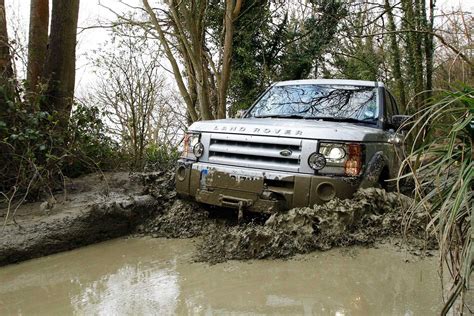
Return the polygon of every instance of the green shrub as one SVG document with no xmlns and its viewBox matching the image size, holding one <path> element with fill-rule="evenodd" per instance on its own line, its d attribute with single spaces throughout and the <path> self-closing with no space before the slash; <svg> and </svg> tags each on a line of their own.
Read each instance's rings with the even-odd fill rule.
<svg viewBox="0 0 474 316">
<path fill-rule="evenodd" d="M 102 120 L 100 110 L 96 107 L 88 107 L 81 104 L 78 104 L 72 114 L 69 125 L 68 140 L 67 148 L 70 154 L 63 169 L 64 174 L 70 177 L 75 177 L 98 170 L 99 169 L 103 171 L 117 169 L 125 159 L 125 155 L 121 151 L 119 144 L 108 135 L 108 129 Z"/>
<path fill-rule="evenodd" d="M 62 188 L 64 175 L 72 177 L 101 169 L 111 169 L 117 166 L 121 157 L 118 144 L 107 135 L 107 128 L 100 118 L 100 114 L 97 108 L 89 108 L 78 104 L 72 114 L 67 132 L 58 132 L 58 114 L 41 111 L 31 103 L 17 100 L 13 101 L 6 99 L 0 110 L 0 199 L 13 200 L 19 198 L 23 202 L 26 198 L 35 199 L 45 193 L 50 194 L 54 191 Z"/>
<path fill-rule="evenodd" d="M 179 149 L 175 146 L 166 145 L 150 145 L 146 147 L 145 158 L 145 170 L 148 171 L 163 170 L 167 170 L 175 166 L 176 162 L 180 155 Z"/>
<path fill-rule="evenodd" d="M 474 165 L 473 159 L 474 117 L 474 87 L 465 87 L 453 92 L 448 91 L 444 92 L 432 103 L 415 115 L 416 119 L 408 134 L 413 136 L 414 142 L 401 170 L 406 168 L 411 171 L 407 176 L 413 178 L 415 183 L 415 202 L 407 214 L 408 223 L 413 214 L 422 211 L 429 212 L 432 220 L 428 228 L 437 235 L 442 261 L 440 267 L 447 266 L 451 276 L 452 284 L 450 296 L 445 307 L 446 313 L 454 303 L 458 295 L 467 289 L 467 284 L 472 268 L 472 238 L 473 187 Z"/>
</svg>

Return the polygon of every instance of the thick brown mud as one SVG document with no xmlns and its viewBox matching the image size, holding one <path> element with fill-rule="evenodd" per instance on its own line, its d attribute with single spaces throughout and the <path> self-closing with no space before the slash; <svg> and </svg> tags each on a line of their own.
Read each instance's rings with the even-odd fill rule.
<svg viewBox="0 0 474 316">
<path fill-rule="evenodd" d="M 131 182 L 129 173 L 96 174 L 66 181 L 65 192 L 36 203 L 29 203 L 21 205 L 18 209 L 12 207 L 9 211 L 5 208 L 0 211 L 0 266 L 75 248 L 128 234 L 139 224 L 159 210 L 162 205 L 151 195 L 159 191 L 160 185 L 155 186 L 153 193 L 146 189 L 142 182 L 146 180 L 143 176 L 135 176 Z M 169 177 L 161 173 L 164 182 L 169 183 Z M 153 179 L 157 181 L 158 176 L 154 174 Z"/>
<path fill-rule="evenodd" d="M 190 238 L 205 235 L 209 230 L 209 226 L 213 225 L 213 221 L 209 218 L 209 212 L 202 207 L 194 203 L 187 201 L 177 199 L 161 213 L 148 219 L 141 225 L 137 229 L 137 233 L 154 237 L 179 238 Z"/>
<path fill-rule="evenodd" d="M 429 221 L 428 213 L 414 214 L 410 219 L 410 225 L 406 226 L 406 211 L 413 201 L 406 196 L 395 193 L 389 193 L 381 189 L 369 188 L 357 192 L 352 199 L 342 200 L 336 199 L 323 205 L 316 205 L 312 208 L 298 208 L 275 214 L 264 219 L 247 214 L 246 221 L 237 224 L 235 211 L 225 209 L 207 208 L 186 200 L 169 200 L 170 205 L 138 227 L 137 232 L 141 235 L 150 235 L 154 237 L 179 238 L 201 237 L 198 243 L 195 260 L 215 263 L 233 259 L 240 260 L 271 258 L 283 258 L 318 250 L 328 250 L 335 247 L 343 247 L 355 245 L 372 245 L 377 241 L 395 237 L 399 240 L 405 240 L 407 247 L 419 254 L 437 248 L 433 236 L 426 236 L 425 228 Z"/>
<path fill-rule="evenodd" d="M 428 239 L 428 243 L 423 242 L 425 235 L 425 228 L 428 223 L 428 214 L 415 214 L 405 236 L 402 232 L 404 214 L 412 201 L 408 197 L 394 193 L 389 193 L 380 189 L 371 188 L 358 191 L 352 199 L 343 200 L 335 199 L 323 205 L 316 205 L 312 208 L 296 208 L 283 213 L 274 214 L 262 225 L 252 223 L 231 227 L 224 227 L 211 231 L 204 236 L 198 247 L 197 260 L 214 263 L 232 259 L 240 259 L 282 258 L 318 250 L 326 250 L 336 247 L 356 245 L 369 245 L 388 237 L 408 237 L 408 241 L 419 248 L 432 249 L 436 246 L 433 239 Z"/>
<path fill-rule="evenodd" d="M 434 248 L 431 238 L 425 243 L 425 227 L 428 221 L 428 214 L 416 214 L 411 219 L 410 229 L 403 236 L 404 217 L 411 200 L 405 196 L 378 189 L 361 190 L 350 200 L 334 200 L 324 205 L 317 205 L 312 208 L 298 208 L 263 218 L 247 214 L 245 222 L 238 224 L 236 214 L 232 210 L 204 207 L 190 201 L 177 199 L 174 189 L 173 172 L 157 172 L 141 174 L 115 173 L 104 175 L 93 175 L 69 181 L 66 187 L 67 195 L 56 195 L 53 201 L 26 204 L 19 207 L 14 220 L 8 220 L 0 235 L 0 266 L 62 251 L 129 234 L 171 238 L 185 238 L 200 237 L 194 260 L 215 263 L 235 259 L 241 260 L 288 257 L 317 250 L 326 250 L 336 247 L 356 245 L 370 245 L 385 238 L 407 236 L 412 246 L 424 250 Z"/>
<path fill-rule="evenodd" d="M 245 262 L 234 261 L 213 265 L 193 262 L 194 240 L 135 238 L 114 240 L 71 251 L 0 268 L 0 315 L 275 315 L 438 315 L 442 306 L 441 289 L 437 272 L 437 262 L 435 258 L 421 259 L 395 247 L 385 246 L 377 248 L 354 247 L 300 255 L 288 260 L 253 260 Z"/>
</svg>

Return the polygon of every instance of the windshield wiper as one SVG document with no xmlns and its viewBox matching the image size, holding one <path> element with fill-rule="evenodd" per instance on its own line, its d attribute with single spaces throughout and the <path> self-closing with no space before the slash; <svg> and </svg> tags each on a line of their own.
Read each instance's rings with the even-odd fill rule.
<svg viewBox="0 0 474 316">
<path fill-rule="evenodd" d="M 339 122 L 358 123 L 365 123 L 376 124 L 376 121 L 372 120 L 374 119 L 366 120 L 361 120 L 353 118 L 345 117 L 305 117 L 305 119 L 317 120 L 330 121 Z"/>
<path fill-rule="evenodd" d="M 293 114 L 288 115 L 284 114 L 269 114 L 271 115 L 267 115 L 253 116 L 256 118 L 294 118 L 303 119 L 307 117 L 303 115 Z"/>
</svg>

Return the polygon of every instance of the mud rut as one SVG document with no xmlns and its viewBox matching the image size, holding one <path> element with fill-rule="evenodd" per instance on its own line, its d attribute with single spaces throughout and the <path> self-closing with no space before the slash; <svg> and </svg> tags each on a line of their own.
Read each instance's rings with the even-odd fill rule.
<svg viewBox="0 0 474 316">
<path fill-rule="evenodd" d="M 437 247 L 433 236 L 426 236 L 425 228 L 429 221 L 429 213 L 407 214 L 407 210 L 412 202 L 409 197 L 373 188 L 359 190 L 352 199 L 342 200 L 336 199 L 324 205 L 316 205 L 312 208 L 297 208 L 270 216 L 247 215 L 243 223 L 237 223 L 236 211 L 202 206 L 190 201 L 177 199 L 171 185 L 165 187 L 172 190 L 166 194 L 163 190 L 156 190 L 158 184 L 163 184 L 162 179 L 143 178 L 143 185 L 147 187 L 150 194 L 163 201 L 163 196 L 172 197 L 165 200 L 160 211 L 137 227 L 136 233 L 155 237 L 178 238 L 186 238 L 199 237 L 194 260 L 216 263 L 228 260 L 241 260 L 271 258 L 283 258 L 318 250 L 328 250 L 334 247 L 341 247 L 355 245 L 369 245 L 389 239 L 403 240 L 404 247 L 408 247 L 414 254 L 428 253 Z M 168 175 L 170 183 L 173 176 Z M 407 227 L 407 221 L 411 222 Z"/>
</svg>

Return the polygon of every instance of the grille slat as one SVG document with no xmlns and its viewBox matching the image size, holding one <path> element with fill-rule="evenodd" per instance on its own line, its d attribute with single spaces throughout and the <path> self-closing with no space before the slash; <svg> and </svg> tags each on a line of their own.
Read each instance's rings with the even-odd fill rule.
<svg viewBox="0 0 474 316">
<path fill-rule="evenodd" d="M 258 144 L 239 144 L 234 142 L 232 143 L 227 142 L 225 143 L 211 143 L 209 150 L 213 152 L 227 153 L 232 154 L 244 155 L 255 156 L 261 156 L 277 158 L 281 158 L 297 160 L 300 159 L 301 153 L 298 147 L 291 149 L 289 145 L 285 147 L 279 146 L 269 147 L 259 146 L 255 146 Z M 280 154 L 281 150 L 290 149 L 292 152 L 290 156 L 285 157 Z"/>
<path fill-rule="evenodd" d="M 233 135 L 221 135 L 212 135 L 210 141 L 208 161 L 214 163 L 246 167 L 285 171 L 298 172 L 300 167 L 301 151 L 301 140 L 259 136 L 246 136 L 238 138 Z M 283 156 L 280 152 L 285 151 L 291 151 L 290 156 Z"/>
</svg>

